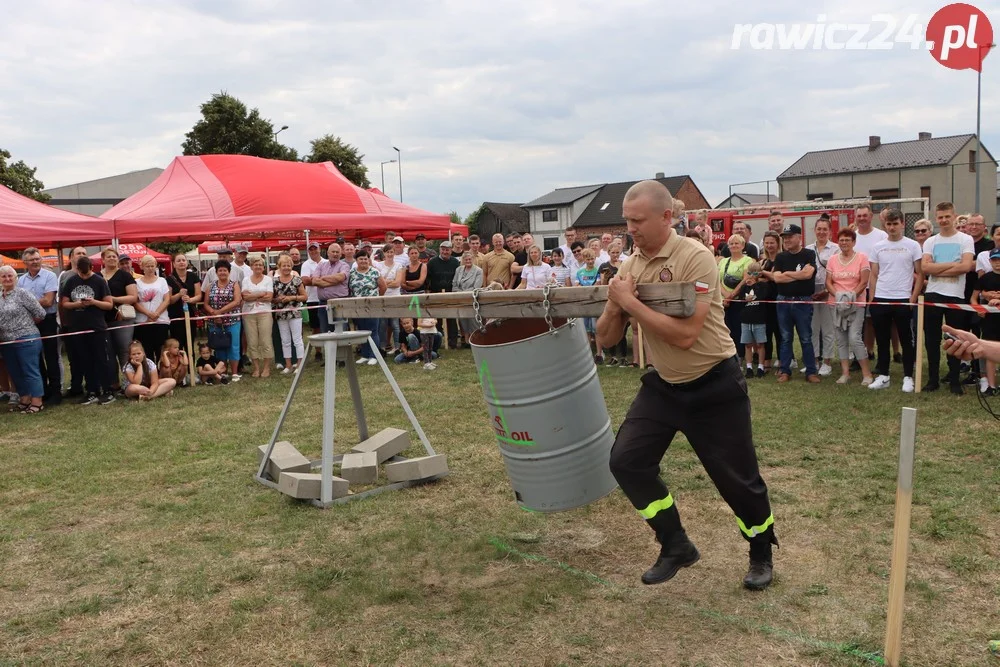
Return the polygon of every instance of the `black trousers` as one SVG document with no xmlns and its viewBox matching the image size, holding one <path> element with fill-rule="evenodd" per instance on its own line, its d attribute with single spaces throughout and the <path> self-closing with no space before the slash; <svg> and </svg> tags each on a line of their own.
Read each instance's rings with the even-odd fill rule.
<svg viewBox="0 0 1000 667">
<path fill-rule="evenodd" d="M 112 351 L 107 331 L 96 331 L 88 333 L 70 336 L 66 339 L 75 350 L 78 367 L 86 382 L 87 393 L 92 394 L 109 393 L 113 390 L 110 369 L 118 364 L 111 359 L 116 359 Z"/>
<path fill-rule="evenodd" d="M 746 303 L 742 301 L 732 301 L 728 307 L 724 309 L 724 319 L 736 348 L 739 359 L 744 359 L 745 348 L 741 341 L 742 339 L 742 313 Z"/>
<path fill-rule="evenodd" d="M 48 338 L 58 333 L 58 327 L 56 313 L 46 314 L 44 319 L 38 323 L 39 334 L 43 337 L 42 344 L 41 366 L 44 392 L 44 396 L 48 398 L 61 396 L 61 377 L 58 338 Z"/>
<path fill-rule="evenodd" d="M 618 432 L 610 457 L 610 468 L 623 491 L 663 544 L 671 534 L 682 529 L 679 514 L 672 496 L 660 477 L 660 463 L 677 431 L 685 435 L 721 495 L 736 515 L 741 534 L 748 540 L 764 533 L 773 542 L 773 519 L 766 485 L 760 474 L 752 438 L 750 401 L 739 361 L 734 357 L 718 364 L 696 381 L 680 385 L 666 384 L 655 371 L 644 374 L 639 392 Z"/>
<path fill-rule="evenodd" d="M 876 374 L 890 376 L 891 348 L 891 332 L 894 324 L 898 332 L 903 361 L 903 377 L 914 377 L 915 355 L 915 345 L 912 336 L 911 322 L 913 308 L 906 305 L 881 305 L 885 304 L 909 304 L 908 299 L 887 299 L 875 298 L 869 308 L 877 346 Z"/>
<path fill-rule="evenodd" d="M 925 344 L 928 365 L 929 383 L 938 384 L 940 380 L 940 367 L 942 332 L 942 324 L 945 323 L 957 329 L 968 330 L 968 312 L 959 310 L 936 307 L 928 304 L 935 303 L 965 303 L 963 298 L 947 296 L 929 292 L 925 294 L 924 326 Z M 953 356 L 947 355 L 948 379 L 953 384 L 959 382 L 960 360 Z"/>
<path fill-rule="evenodd" d="M 146 357 L 155 363 L 158 363 L 162 348 L 170 332 L 168 324 L 158 323 L 152 324 L 144 323 L 135 327 L 134 332 L 134 338 L 142 344 L 144 351 Z"/>
<path fill-rule="evenodd" d="M 778 321 L 776 304 L 772 303 L 765 303 L 766 324 L 766 336 L 764 360 L 772 360 L 775 351 L 777 351 L 780 344 L 780 331 Z"/>
</svg>

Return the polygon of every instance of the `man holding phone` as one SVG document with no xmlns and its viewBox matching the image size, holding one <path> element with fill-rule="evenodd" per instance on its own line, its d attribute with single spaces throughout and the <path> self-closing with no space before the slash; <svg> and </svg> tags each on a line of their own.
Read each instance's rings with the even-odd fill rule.
<svg viewBox="0 0 1000 667">
<path fill-rule="evenodd" d="M 67 337 L 67 344 L 72 346 L 76 351 L 75 357 L 81 364 L 88 392 L 81 401 L 81 405 L 106 404 L 115 401 L 111 376 L 117 377 L 117 373 L 110 373 L 111 357 L 105 313 L 113 308 L 113 300 L 107 283 L 102 276 L 93 272 L 90 257 L 80 256 L 74 266 L 75 272 L 67 278 L 60 291 L 60 306 L 66 314 L 68 331 L 77 334 Z"/>
</svg>

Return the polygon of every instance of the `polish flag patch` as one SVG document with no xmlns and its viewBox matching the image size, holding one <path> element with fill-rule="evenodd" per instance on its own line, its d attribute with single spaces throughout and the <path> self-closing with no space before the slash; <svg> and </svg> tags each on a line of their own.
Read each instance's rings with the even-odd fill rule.
<svg viewBox="0 0 1000 667">
<path fill-rule="evenodd" d="M 695 287 L 695 293 L 705 293 L 709 292 L 709 285 L 704 282 L 698 281 L 694 283 Z"/>
</svg>

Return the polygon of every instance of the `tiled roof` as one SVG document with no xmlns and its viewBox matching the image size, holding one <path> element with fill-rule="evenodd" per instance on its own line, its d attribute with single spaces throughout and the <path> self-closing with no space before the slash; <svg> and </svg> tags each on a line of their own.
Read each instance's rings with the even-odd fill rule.
<svg viewBox="0 0 1000 667">
<path fill-rule="evenodd" d="M 483 206 L 490 210 L 500 222 L 515 223 L 522 223 L 526 225 L 529 221 L 529 216 L 528 211 L 522 208 L 522 204 L 508 203 L 484 202 Z"/>
<path fill-rule="evenodd" d="M 622 215 L 622 203 L 627 190 L 638 181 L 623 182 L 606 184 L 574 223 L 573 227 L 595 227 L 609 225 L 625 225 Z M 655 179 L 664 185 L 674 196 L 691 177 L 687 175 Z"/>
<path fill-rule="evenodd" d="M 601 184 L 582 186 L 563 188 L 559 188 L 523 205 L 524 208 L 535 208 L 545 206 L 553 206 L 569 204 L 601 188 Z"/>
<path fill-rule="evenodd" d="M 973 133 L 930 139 L 883 143 L 873 150 L 867 145 L 821 151 L 808 152 L 778 176 L 778 180 L 811 176 L 851 173 L 948 164 L 969 140 L 974 138 Z"/>
</svg>

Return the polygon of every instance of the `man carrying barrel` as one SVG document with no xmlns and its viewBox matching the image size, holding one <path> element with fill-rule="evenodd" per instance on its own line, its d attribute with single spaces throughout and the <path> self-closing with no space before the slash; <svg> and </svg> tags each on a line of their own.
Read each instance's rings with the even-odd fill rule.
<svg viewBox="0 0 1000 667">
<path fill-rule="evenodd" d="M 725 324 L 717 265 L 706 246 L 678 235 L 672 227 L 672 196 L 658 181 L 641 181 L 627 190 L 622 211 L 636 248 L 609 284 L 608 301 L 597 326 L 597 337 L 606 347 L 619 341 L 630 316 L 639 321 L 656 370 L 643 375 L 641 388 L 619 430 L 610 457 L 610 469 L 627 497 L 653 530 L 661 546 L 659 558 L 640 578 L 645 585 L 669 581 L 680 568 L 695 564 L 701 556 L 684 531 L 674 499 L 661 479 L 659 464 L 677 431 L 685 435 L 719 492 L 736 515 L 739 530 L 750 545 L 750 567 L 742 583 L 747 589 L 762 590 L 772 582 L 772 544 L 777 544 L 766 484 L 760 474 L 752 438 L 750 401 L 734 345 Z M 636 283 L 692 282 L 696 293 L 695 312 L 690 318 L 678 318 L 656 312 L 638 300 Z"/>
</svg>

